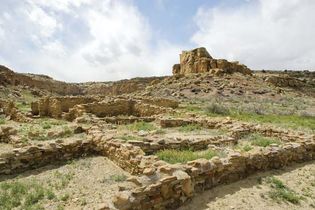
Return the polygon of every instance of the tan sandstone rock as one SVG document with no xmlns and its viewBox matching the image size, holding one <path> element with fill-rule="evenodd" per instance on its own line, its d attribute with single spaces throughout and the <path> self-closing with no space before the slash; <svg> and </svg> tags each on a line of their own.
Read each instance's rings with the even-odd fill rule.
<svg viewBox="0 0 315 210">
<path fill-rule="evenodd" d="M 196 73 L 204 73 L 209 72 L 215 75 L 219 76 L 225 73 L 232 73 L 239 72 L 239 73 L 251 75 L 251 70 L 244 65 L 237 62 L 230 62 L 224 59 L 213 59 L 206 49 L 206 48 L 202 47 L 189 51 L 183 51 L 180 55 L 180 64 L 175 64 L 173 67 L 173 75 L 187 74 Z"/>
</svg>

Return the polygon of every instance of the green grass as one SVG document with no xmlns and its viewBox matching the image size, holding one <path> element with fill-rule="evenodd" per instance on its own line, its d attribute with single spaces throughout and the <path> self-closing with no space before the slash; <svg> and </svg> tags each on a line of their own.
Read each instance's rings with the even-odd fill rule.
<svg viewBox="0 0 315 210">
<path fill-rule="evenodd" d="M 200 125 L 196 124 L 189 124 L 187 125 L 181 126 L 179 129 L 180 132 L 190 132 L 200 130 L 202 129 Z"/>
<path fill-rule="evenodd" d="M 57 189 L 63 189 L 67 187 L 72 179 L 74 178 L 74 174 L 73 172 L 65 173 L 61 173 L 58 171 L 56 171 L 54 175 L 57 179 L 57 181 L 55 187 Z"/>
<path fill-rule="evenodd" d="M 276 125 L 284 127 L 294 129 L 304 128 L 309 129 L 315 132 L 315 117 L 310 115 L 286 114 L 288 115 L 282 114 L 263 114 L 263 112 L 257 111 L 245 111 L 238 108 L 231 108 L 220 102 L 212 102 L 205 108 L 204 113 L 209 116 L 230 116 L 230 117 L 238 120 L 251 122 L 262 123 L 276 124 Z"/>
<path fill-rule="evenodd" d="M 26 113 L 31 111 L 31 107 L 30 104 L 23 102 L 17 102 L 16 105 L 17 108 L 22 112 Z"/>
<path fill-rule="evenodd" d="M 281 144 L 280 140 L 274 138 L 266 137 L 263 136 L 259 134 L 250 134 L 244 139 L 248 141 L 249 141 L 251 145 L 255 146 L 266 147 L 272 144 L 276 144 L 280 145 Z"/>
<path fill-rule="evenodd" d="M 223 103 L 213 102 L 211 103 L 205 108 L 205 112 L 209 115 L 221 115 L 225 116 L 230 114 L 230 112 L 229 108 L 226 107 Z"/>
<path fill-rule="evenodd" d="M 233 118 L 244 121 L 247 121 L 259 123 L 270 123 L 285 126 L 294 129 L 302 128 L 306 128 L 315 131 L 315 117 L 308 116 L 288 115 L 262 115 L 250 113 L 234 113 L 230 116 Z"/>
<path fill-rule="evenodd" d="M 121 182 L 126 181 L 127 177 L 126 175 L 112 175 L 111 177 L 110 175 L 110 180 L 112 180 L 116 182 Z"/>
<path fill-rule="evenodd" d="M 0 184 L 0 209 L 7 210 L 16 208 L 23 209 L 44 209 L 39 204 L 40 201 L 46 199 L 52 199 L 53 193 L 51 189 L 47 189 L 43 187 L 40 183 L 33 181 L 27 182 L 21 182 L 17 181 L 11 182 L 4 182 Z"/>
<path fill-rule="evenodd" d="M 244 145 L 242 149 L 243 151 L 247 152 L 253 149 L 253 147 L 247 144 L 248 145 Z"/>
<path fill-rule="evenodd" d="M 49 131 L 49 129 L 53 128 L 53 124 L 45 121 L 41 122 L 43 123 L 36 124 L 38 123 L 28 124 L 21 124 L 18 130 L 19 135 L 24 139 L 28 140 L 32 140 L 43 141 L 53 139 L 53 137 L 46 136 Z M 64 131 L 59 134 L 61 135 L 54 137 L 57 138 L 65 138 L 70 137 L 74 135 L 73 131 L 68 127 L 68 126 L 64 125 L 61 127 L 56 127 L 56 130 L 58 130 L 62 129 Z"/>
<path fill-rule="evenodd" d="M 301 199 L 303 199 L 303 197 L 298 194 L 294 191 L 288 187 L 280 180 L 274 177 L 270 177 L 266 179 L 268 184 L 269 183 L 271 184 L 272 190 L 268 193 L 270 198 L 277 201 L 282 201 L 289 202 L 295 204 L 299 204 Z"/>
<path fill-rule="evenodd" d="M 67 193 L 63 195 L 60 197 L 60 200 L 65 202 L 66 201 L 70 198 L 70 195 Z"/>
<path fill-rule="evenodd" d="M 0 125 L 6 124 L 4 123 L 6 122 L 4 118 L 0 117 Z"/>
<path fill-rule="evenodd" d="M 177 163 L 186 163 L 186 162 L 202 158 L 209 159 L 210 159 L 215 156 L 219 156 L 218 152 L 211 150 L 200 151 L 184 150 L 180 150 L 168 149 L 166 150 L 162 150 L 156 153 L 160 160 L 163 160 L 167 162 L 172 164 Z"/>
<path fill-rule="evenodd" d="M 142 122 L 137 122 L 127 125 L 126 124 L 126 128 L 129 130 L 138 131 L 142 130 L 145 131 L 151 131 L 156 129 L 156 128 L 153 124 L 146 122 L 140 121 Z"/>
<path fill-rule="evenodd" d="M 194 105 L 188 105 L 183 108 L 186 110 L 192 112 L 198 113 L 202 112 L 202 108 L 200 106 Z"/>
</svg>

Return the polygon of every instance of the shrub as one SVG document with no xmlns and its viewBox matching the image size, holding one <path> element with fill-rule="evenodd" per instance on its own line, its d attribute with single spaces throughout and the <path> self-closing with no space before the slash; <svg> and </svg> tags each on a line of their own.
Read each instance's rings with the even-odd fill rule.
<svg viewBox="0 0 315 210">
<path fill-rule="evenodd" d="M 215 102 L 211 102 L 206 108 L 206 113 L 209 114 L 225 115 L 229 115 L 230 114 L 230 110 L 224 105 L 221 103 Z"/>
</svg>

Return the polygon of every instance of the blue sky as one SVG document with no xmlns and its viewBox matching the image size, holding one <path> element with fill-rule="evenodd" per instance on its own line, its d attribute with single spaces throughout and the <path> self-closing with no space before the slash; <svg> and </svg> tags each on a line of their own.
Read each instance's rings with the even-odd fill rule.
<svg viewBox="0 0 315 210">
<path fill-rule="evenodd" d="M 0 7 L 0 64 L 4 64 L 18 72 L 29 72 L 49 75 L 57 79 L 76 82 L 89 81 L 103 81 L 116 80 L 141 76 L 150 76 L 171 75 L 172 64 L 179 62 L 179 55 L 181 51 L 203 46 L 207 48 L 211 55 L 216 58 L 225 58 L 231 60 L 238 60 L 253 69 L 315 69 L 315 20 L 315 0 L 309 0 L 75 0 L 55 0 L 51 1 L 43 0 L 1 0 Z"/>
</svg>

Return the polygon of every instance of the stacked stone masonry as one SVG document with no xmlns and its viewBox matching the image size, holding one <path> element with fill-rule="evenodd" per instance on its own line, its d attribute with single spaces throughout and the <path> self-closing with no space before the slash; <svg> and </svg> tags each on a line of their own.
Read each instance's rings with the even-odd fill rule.
<svg viewBox="0 0 315 210">
<path fill-rule="evenodd" d="M 147 117 L 158 114 L 167 112 L 174 108 L 178 107 L 178 102 L 169 99 L 159 98 L 130 99 L 126 98 L 106 98 L 102 100 L 98 98 L 92 97 L 71 97 L 47 97 L 39 100 L 39 101 L 32 103 L 32 115 L 49 116 L 55 118 L 62 118 L 71 121 L 78 117 L 80 117 L 85 114 L 92 114 L 98 117 L 106 117 L 122 115 L 141 117 Z"/>
<path fill-rule="evenodd" d="M 271 145 L 260 150 L 256 150 L 243 153 L 231 152 L 225 158 L 214 157 L 210 160 L 202 159 L 191 161 L 185 164 L 170 164 L 160 160 L 154 155 L 148 155 L 138 146 L 131 143 L 120 141 L 107 136 L 99 126 L 93 126 L 87 131 L 88 135 L 86 140 L 69 141 L 65 142 L 61 141 L 50 142 L 43 144 L 38 144 L 17 149 L 0 156 L 0 174 L 7 174 L 18 173 L 25 170 L 40 167 L 55 161 L 60 161 L 92 154 L 104 155 L 134 176 L 129 176 L 128 181 L 135 183 L 138 187 L 134 189 L 121 191 L 107 204 L 107 209 L 139 210 L 144 209 L 175 209 L 190 199 L 197 193 L 221 184 L 233 182 L 246 177 L 256 172 L 271 169 L 276 169 L 297 162 L 315 160 L 315 135 L 302 135 L 293 131 L 287 132 L 257 125 L 230 120 L 221 121 L 199 118 L 201 119 L 160 119 L 161 127 L 173 127 L 190 124 L 198 124 L 206 128 L 227 128 L 237 138 L 249 132 L 258 132 L 268 136 L 277 136 L 284 142 L 281 146 Z M 156 145 L 147 145 L 153 151 L 157 151 Z M 166 148 L 173 145 L 167 141 L 163 143 Z M 209 142 L 198 143 L 207 146 Z"/>
</svg>

